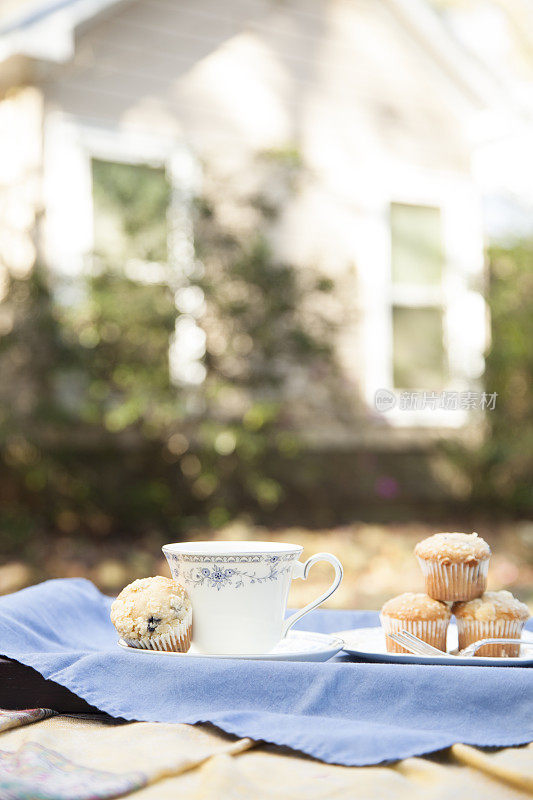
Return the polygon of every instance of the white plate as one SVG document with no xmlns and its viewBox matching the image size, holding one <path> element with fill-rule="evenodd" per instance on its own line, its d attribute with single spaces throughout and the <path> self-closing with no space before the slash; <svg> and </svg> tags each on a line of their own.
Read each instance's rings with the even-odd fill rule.
<svg viewBox="0 0 533 800">
<path fill-rule="evenodd" d="M 374 628 L 362 628 L 342 631 L 335 634 L 344 640 L 344 651 L 362 660 L 375 662 L 392 663 L 488 666 L 533 666 L 533 634 L 528 631 L 523 631 L 521 653 L 520 657 L 512 658 L 492 658 L 480 656 L 470 657 L 460 657 L 451 655 L 435 656 L 419 656 L 412 654 L 387 653 L 384 634 L 381 627 Z M 447 649 L 450 654 L 457 650 L 458 642 L 456 624 L 450 624 L 448 630 Z"/>
<path fill-rule="evenodd" d="M 295 631 L 289 631 L 287 637 L 279 642 L 271 652 L 264 654 L 245 654 L 223 655 L 204 654 L 195 651 L 193 647 L 186 653 L 147 650 L 128 646 L 121 638 L 117 643 L 128 652 L 152 656 L 186 658 L 190 657 L 236 659 L 252 660 L 324 662 L 338 653 L 343 647 L 343 640 L 336 635 L 329 635 L 311 632 Z"/>
</svg>

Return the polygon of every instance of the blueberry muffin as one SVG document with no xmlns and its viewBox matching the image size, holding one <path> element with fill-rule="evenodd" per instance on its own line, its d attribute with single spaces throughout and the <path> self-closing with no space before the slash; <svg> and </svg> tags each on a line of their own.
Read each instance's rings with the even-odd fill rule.
<svg viewBox="0 0 533 800">
<path fill-rule="evenodd" d="M 455 532 L 453 533 L 438 533 L 425 539 L 417 544 L 414 551 L 425 578 L 426 591 L 432 598 L 442 601 L 466 601 L 480 596 L 486 589 L 488 568 L 491 551 L 489 545 L 476 533 L 468 534 Z"/>
<path fill-rule="evenodd" d="M 463 649 L 473 642 L 486 638 L 499 638 L 520 639 L 523 627 L 530 614 L 527 606 L 514 597 L 509 591 L 486 591 L 481 597 L 468 601 L 455 603 L 452 609 L 457 621 L 459 644 L 459 649 Z M 502 644 L 483 645 L 475 654 L 479 656 L 494 657 L 519 657 L 520 645 Z"/>
<path fill-rule="evenodd" d="M 130 646 L 137 648 L 170 651 L 187 652 L 190 646 L 192 627 L 192 609 L 190 600 L 184 589 L 176 581 L 160 576 L 136 580 L 123 589 L 111 606 L 111 620 L 122 639 Z"/>
<path fill-rule="evenodd" d="M 431 645 L 445 652 L 447 632 L 451 611 L 446 604 L 432 598 L 428 594 L 407 592 L 389 600 L 381 610 L 380 618 L 385 637 L 388 652 L 397 653 L 409 653 L 406 649 L 392 640 L 387 634 L 406 630 Z"/>
</svg>

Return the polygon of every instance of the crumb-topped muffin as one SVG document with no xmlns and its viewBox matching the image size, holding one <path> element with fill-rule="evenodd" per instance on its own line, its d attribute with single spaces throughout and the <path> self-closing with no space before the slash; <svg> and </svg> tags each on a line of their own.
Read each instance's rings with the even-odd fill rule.
<svg viewBox="0 0 533 800">
<path fill-rule="evenodd" d="M 463 649 L 473 642 L 486 638 L 503 638 L 520 639 L 523 627 L 530 615 L 528 607 L 512 595 L 508 590 L 486 592 L 480 597 L 469 601 L 454 603 L 452 610 L 457 620 L 459 643 L 459 649 Z M 520 646 L 501 644 L 484 645 L 477 651 L 476 655 L 492 657 L 515 657 L 519 655 Z"/>
<path fill-rule="evenodd" d="M 446 642 L 447 630 L 451 614 L 449 607 L 444 603 L 434 599 L 427 594 L 407 592 L 391 599 L 385 603 L 381 611 L 380 618 L 385 635 L 387 650 L 394 653 L 409 653 L 406 649 L 392 640 L 387 634 L 404 630 L 408 631 L 434 647 L 446 652 Z"/>
<path fill-rule="evenodd" d="M 138 648 L 171 651 L 187 652 L 190 646 L 192 627 L 192 609 L 190 600 L 184 589 L 176 582 L 168 578 L 158 576 L 136 580 L 123 589 L 111 606 L 111 620 L 117 631 L 128 645 Z"/>
<path fill-rule="evenodd" d="M 491 551 L 489 545 L 476 533 L 469 534 L 454 532 L 452 533 L 438 533 L 425 539 L 417 544 L 414 551 L 424 575 L 427 594 L 440 601 L 466 601 L 480 596 L 486 588 L 488 567 Z"/>
</svg>

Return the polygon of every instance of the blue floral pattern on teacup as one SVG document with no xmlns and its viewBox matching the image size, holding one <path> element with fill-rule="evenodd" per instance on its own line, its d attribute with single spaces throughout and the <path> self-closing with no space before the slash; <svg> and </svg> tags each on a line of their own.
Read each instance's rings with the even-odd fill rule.
<svg viewBox="0 0 533 800">
<path fill-rule="evenodd" d="M 290 566 L 277 566 L 277 561 L 271 560 L 269 571 L 266 575 L 257 575 L 256 571 L 248 571 L 236 568 L 230 568 L 224 569 L 218 566 L 201 568 L 193 567 L 183 574 L 183 579 L 190 584 L 194 586 L 208 586 L 219 590 L 226 587 L 239 588 L 247 584 L 263 583 L 276 580 L 282 575 L 292 570 Z"/>
<path fill-rule="evenodd" d="M 275 580 L 292 569 L 292 564 L 298 557 L 297 553 L 226 555 L 209 556 L 197 554 L 178 554 L 170 553 L 167 558 L 171 564 L 172 575 L 175 580 L 189 581 L 193 586 L 209 586 L 218 590 L 222 588 L 231 586 L 235 588 L 241 587 L 248 583 L 262 583 Z M 266 575 L 261 576 L 255 571 L 240 569 L 237 565 L 242 563 L 253 564 L 259 563 L 268 565 L 269 571 Z M 185 571 L 188 562 L 193 562 L 194 566 Z M 212 566 L 199 566 L 209 561 Z M 231 567 L 225 566 L 232 563 Z"/>
</svg>

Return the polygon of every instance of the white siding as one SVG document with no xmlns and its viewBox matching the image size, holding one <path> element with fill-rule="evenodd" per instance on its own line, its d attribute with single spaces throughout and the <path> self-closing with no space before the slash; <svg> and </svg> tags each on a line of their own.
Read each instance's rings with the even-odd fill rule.
<svg viewBox="0 0 533 800">
<path fill-rule="evenodd" d="M 403 201 L 399 171 L 408 191 L 411 174 L 422 189 L 454 182 L 459 192 L 468 187 L 471 149 L 466 134 L 474 104 L 431 55 L 430 48 L 414 38 L 391 9 L 391 0 L 226 0 L 136 0 L 80 35 L 74 62 L 56 69 L 44 87 L 48 109 L 122 132 L 144 132 L 186 143 L 195 154 L 235 173 L 259 149 L 295 145 L 308 166 L 308 179 L 284 215 L 275 240 L 283 255 L 298 265 L 317 265 L 337 278 L 343 298 L 343 322 L 339 353 L 348 382 L 368 399 L 390 379 L 390 323 L 385 303 L 390 271 L 387 209 L 391 200 Z M 482 242 L 473 200 L 471 241 L 479 270 Z"/>
<path fill-rule="evenodd" d="M 220 128 L 216 133 L 247 142 L 251 133 L 245 118 L 255 112 L 249 106 L 250 93 L 259 92 L 261 97 L 284 90 L 272 103 L 281 101 L 286 119 L 278 132 L 282 139 L 290 132 L 300 140 L 318 115 L 329 115 L 334 123 L 333 144 L 356 151 L 370 139 L 390 153 L 431 166 L 464 168 L 468 150 L 459 138 L 456 114 L 466 108 L 463 98 L 430 57 L 409 35 L 387 8 L 387 3 L 373 0 L 289 0 L 281 6 L 271 0 L 230 0 L 223 5 L 215 0 L 137 0 L 81 35 L 73 64 L 60 68 L 47 87 L 48 99 L 70 113 L 142 126 L 145 103 L 158 106 L 169 116 L 175 116 L 181 128 L 193 131 L 196 147 L 214 134 L 204 130 L 207 121 Z M 227 78 L 213 86 L 216 75 Z M 267 130 L 265 145 L 273 132 Z"/>
</svg>

